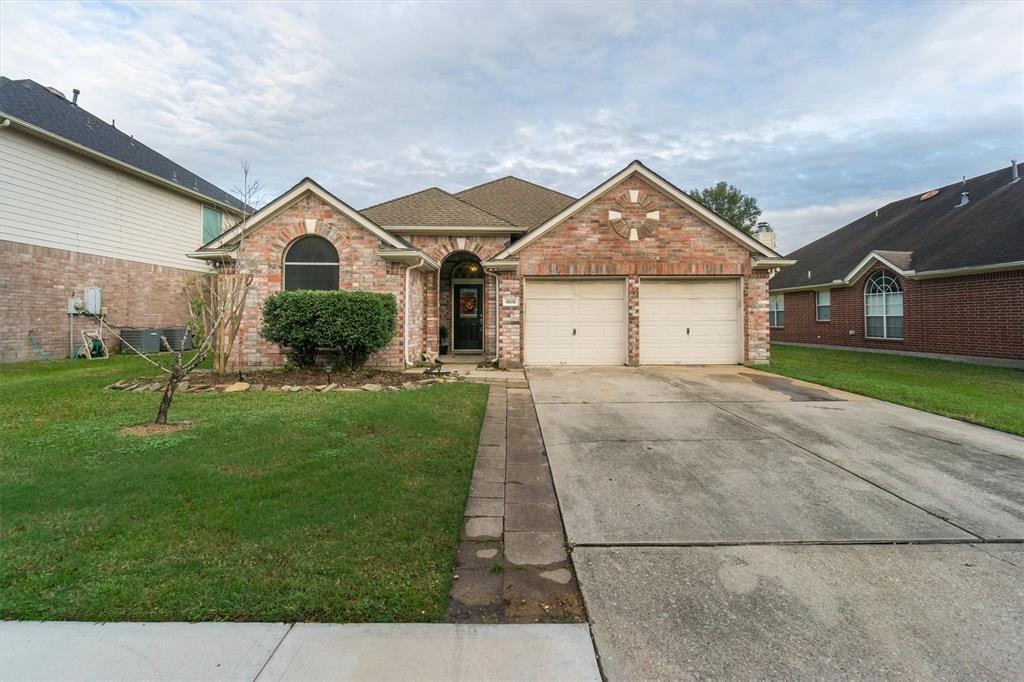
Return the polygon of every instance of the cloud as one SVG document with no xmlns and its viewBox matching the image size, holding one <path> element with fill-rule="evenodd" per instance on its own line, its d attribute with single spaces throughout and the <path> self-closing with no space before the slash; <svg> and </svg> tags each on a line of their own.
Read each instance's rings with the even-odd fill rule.
<svg viewBox="0 0 1024 682">
<path fill-rule="evenodd" d="M 309 174 L 355 205 L 367 205 L 433 185 L 455 190 L 510 173 L 578 196 L 636 157 L 685 189 L 727 180 L 757 197 L 788 251 L 872 209 L 870 202 L 894 198 L 993 169 L 1024 153 L 1024 9 L 1009 3 L 828 4 L 392 3 L 370 4 L 232 3 L 3 3 L 0 7 L 0 62 L 6 75 L 82 91 L 81 105 L 225 188 L 238 183 L 239 160 L 247 159 L 272 196 Z"/>
</svg>

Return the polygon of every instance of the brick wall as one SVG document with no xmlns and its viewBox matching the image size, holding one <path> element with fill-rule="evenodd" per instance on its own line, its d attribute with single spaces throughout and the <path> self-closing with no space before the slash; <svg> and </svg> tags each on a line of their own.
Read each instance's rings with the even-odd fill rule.
<svg viewBox="0 0 1024 682">
<path fill-rule="evenodd" d="M 745 361 L 754 364 L 767 361 L 769 351 L 767 325 L 767 298 L 766 275 L 751 271 L 751 254 L 747 249 L 638 177 L 632 176 L 519 252 L 519 278 L 537 276 L 625 276 L 628 282 L 629 330 L 629 362 L 636 363 L 639 359 L 638 279 L 642 276 L 665 275 L 690 276 L 735 276 L 744 279 Z M 629 189 L 636 189 L 651 199 L 660 216 L 652 236 L 633 242 L 624 239 L 614 232 L 608 221 L 608 209 L 619 210 L 614 201 Z M 522 363 L 522 331 L 520 318 L 512 319 L 503 309 L 502 360 L 509 363 Z M 514 350 L 505 343 L 506 334 L 515 346 Z"/>
<path fill-rule="evenodd" d="M 239 260 L 254 273 L 254 281 L 243 321 L 232 354 L 231 365 L 242 367 L 283 365 L 286 359 L 281 348 L 260 337 L 261 318 L 260 311 L 267 297 L 282 290 L 284 277 L 283 258 L 289 244 L 307 234 L 305 219 L 317 219 L 315 233 L 330 240 L 338 251 L 340 264 L 339 289 L 393 293 L 399 306 L 395 337 L 387 348 L 372 356 L 369 364 L 376 366 L 403 366 L 403 345 L 405 265 L 385 262 L 376 254 L 383 246 L 379 238 L 312 194 L 307 194 L 245 238 Z"/>
<path fill-rule="evenodd" d="M 850 287 L 831 289 L 831 322 L 815 321 L 814 292 L 793 292 L 785 294 L 785 328 L 771 330 L 772 340 L 935 353 L 943 353 L 1024 359 L 1024 270 L 937 279 L 915 280 L 897 277 L 904 291 L 904 340 L 868 339 L 864 337 L 864 287 L 871 273 L 882 268 L 875 268 Z"/>
<path fill-rule="evenodd" d="M 108 308 L 108 323 L 114 327 L 160 327 L 183 326 L 188 318 L 183 289 L 187 277 L 198 274 L 187 270 L 0 240 L 0 363 L 39 359 L 26 335 L 31 328 L 45 353 L 54 358 L 68 357 L 69 339 L 67 300 L 70 296 L 82 297 L 86 287 L 102 287 L 102 305 Z M 91 319 L 75 316 L 75 347 L 81 343 L 79 330 L 95 331 L 98 325 Z M 105 339 L 111 352 L 115 352 L 119 342 L 105 332 Z"/>
</svg>

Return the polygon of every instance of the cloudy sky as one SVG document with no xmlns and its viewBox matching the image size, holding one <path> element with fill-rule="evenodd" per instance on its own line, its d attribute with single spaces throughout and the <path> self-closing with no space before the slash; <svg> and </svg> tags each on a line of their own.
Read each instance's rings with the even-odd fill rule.
<svg viewBox="0 0 1024 682">
<path fill-rule="evenodd" d="M 80 88 L 82 106 L 224 188 L 239 184 L 239 161 L 248 160 L 270 199 L 308 174 L 358 208 L 433 185 L 454 191 L 509 173 L 579 196 L 636 157 L 684 189 L 726 180 L 755 196 L 779 234 L 781 250 L 789 251 L 893 199 L 997 168 L 1024 154 L 1024 3 L 684 3 L 343 4 L 257 3 L 7 3 L 0 4 L 0 69 L 10 78 L 30 78 L 65 91 Z"/>
</svg>

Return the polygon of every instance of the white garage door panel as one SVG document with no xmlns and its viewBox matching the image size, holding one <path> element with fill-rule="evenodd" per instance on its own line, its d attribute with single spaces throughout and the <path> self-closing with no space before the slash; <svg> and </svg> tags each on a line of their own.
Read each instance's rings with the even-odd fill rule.
<svg viewBox="0 0 1024 682">
<path fill-rule="evenodd" d="M 645 364 L 734 364 L 740 362 L 739 329 L 738 282 L 734 280 L 700 282 L 690 281 L 642 281 L 640 287 L 640 363 Z"/>
<path fill-rule="evenodd" d="M 524 351 L 526 365 L 620 365 L 626 362 L 626 324 L 625 287 L 623 281 L 527 280 L 524 322 Z"/>
</svg>

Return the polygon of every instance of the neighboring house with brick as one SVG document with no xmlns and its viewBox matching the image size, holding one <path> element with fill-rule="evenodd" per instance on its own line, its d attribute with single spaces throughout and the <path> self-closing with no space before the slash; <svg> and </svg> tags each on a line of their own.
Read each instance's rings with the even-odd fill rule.
<svg viewBox="0 0 1024 682">
<path fill-rule="evenodd" d="M 188 318 L 181 287 L 187 274 L 210 271 L 210 265 L 185 256 L 239 220 L 242 206 L 239 200 L 78 106 L 78 92 L 70 102 L 62 93 L 29 80 L 12 80 L 0 76 L 0 363 L 37 358 L 28 336 L 29 330 L 50 357 L 65 357 L 80 341 L 78 329 L 96 330 L 93 318 L 68 315 L 68 298 L 81 298 L 88 287 L 99 287 L 107 321 L 115 328 L 182 326 Z"/>
<path fill-rule="evenodd" d="M 770 282 L 771 337 L 773 341 L 875 349 L 898 353 L 951 355 L 964 359 L 992 358 L 1024 360 L 1024 184 L 1015 165 L 891 203 L 787 255 L 797 264 L 779 273 Z"/>
<path fill-rule="evenodd" d="M 451 352 L 480 355 L 505 367 L 528 365 L 761 364 L 769 358 L 768 279 L 774 271 L 791 263 L 767 245 L 735 227 L 636 160 L 579 199 L 510 176 L 452 194 L 434 187 L 358 211 L 308 177 L 251 216 L 244 227 L 236 226 L 189 255 L 196 260 L 216 263 L 224 277 L 241 261 L 254 276 L 254 287 L 231 361 L 240 368 L 285 363 L 285 350 L 260 338 L 260 309 L 268 296 L 285 289 L 338 289 L 389 292 L 397 299 L 399 316 L 394 343 L 371 359 L 373 364 L 400 367 L 420 361 L 425 351 L 438 348 L 438 327 L 449 327 Z"/>
</svg>

